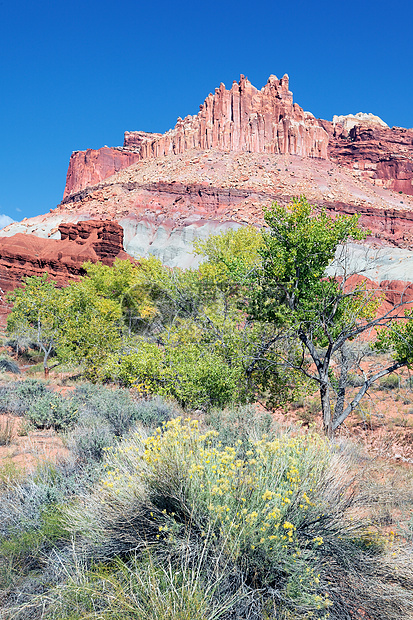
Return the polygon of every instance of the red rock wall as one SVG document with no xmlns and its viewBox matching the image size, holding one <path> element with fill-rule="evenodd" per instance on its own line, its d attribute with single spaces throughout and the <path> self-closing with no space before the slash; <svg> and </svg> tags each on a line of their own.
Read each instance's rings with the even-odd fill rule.
<svg viewBox="0 0 413 620">
<path fill-rule="evenodd" d="M 257 89 L 242 75 L 239 83 L 235 82 L 228 91 L 223 84 L 207 97 L 197 116 L 188 116 L 184 119 L 179 118 L 175 128 L 162 135 L 144 132 L 125 132 L 123 149 L 104 148 L 97 150 L 77 151 L 72 154 L 69 164 L 64 198 L 106 178 L 141 159 L 157 157 L 172 153 L 178 154 L 190 149 L 205 149 L 214 148 L 231 151 L 239 151 L 259 153 L 292 154 L 308 157 L 327 158 L 328 135 L 311 114 L 305 113 L 299 105 L 293 103 L 293 96 L 289 89 L 288 75 L 279 80 L 273 75 L 261 90 Z"/>
<path fill-rule="evenodd" d="M 359 172 L 360 178 L 367 179 L 376 185 L 407 194 L 413 195 L 413 129 L 407 129 L 398 127 L 388 128 L 361 124 L 354 127 L 347 133 L 340 124 L 334 127 L 331 122 L 319 120 L 320 124 L 329 134 L 328 157 L 333 161 Z"/>
<path fill-rule="evenodd" d="M 77 151 L 73 153 L 70 158 L 64 193 L 64 198 L 86 187 L 95 185 L 104 179 L 114 174 L 120 170 L 131 165 L 140 159 L 139 153 L 126 151 L 116 148 L 103 147 L 97 150 L 89 149 L 85 151 Z"/>
<path fill-rule="evenodd" d="M 4 293 L 20 285 L 24 276 L 37 276 L 46 272 L 62 286 L 70 279 L 76 279 L 85 272 L 82 268 L 83 262 L 90 261 L 95 262 L 99 260 L 106 264 L 112 264 L 115 258 L 131 259 L 123 250 L 123 229 L 117 222 L 111 221 L 89 221 L 72 224 L 61 224 L 59 228 L 61 235 L 61 240 L 40 238 L 33 235 L 19 233 L 10 237 L 0 237 L 0 287 Z"/>
</svg>

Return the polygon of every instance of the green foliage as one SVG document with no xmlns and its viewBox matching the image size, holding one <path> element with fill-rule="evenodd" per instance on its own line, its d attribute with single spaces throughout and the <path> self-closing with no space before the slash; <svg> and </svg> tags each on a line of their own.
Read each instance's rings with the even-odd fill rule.
<svg viewBox="0 0 413 620">
<path fill-rule="evenodd" d="M 69 536 L 65 529 L 62 518 L 61 508 L 57 505 L 49 505 L 42 510 L 39 524 L 26 530 L 13 533 L 6 537 L 0 538 L 0 588 L 6 588 L 11 586 L 16 577 L 20 579 L 29 572 L 38 570 L 42 567 L 45 554 L 51 551 L 55 546 L 68 541 Z"/>
<path fill-rule="evenodd" d="M 13 303 L 13 307 L 7 321 L 7 330 L 9 335 L 36 342 L 44 354 L 44 367 L 47 368 L 48 358 L 54 348 L 60 324 L 60 299 L 61 293 L 54 283 L 48 279 L 48 272 L 40 276 L 26 277 L 23 281 L 23 288 L 17 288 L 6 296 L 8 301 Z"/>
<path fill-rule="evenodd" d="M 260 264 L 260 258 L 259 251 L 263 244 L 262 233 L 253 226 L 242 226 L 236 230 L 232 229 L 226 232 L 211 236 L 205 240 L 199 240 L 194 243 L 194 252 L 208 260 L 201 264 L 199 271 L 201 280 L 208 282 L 211 286 L 225 289 L 238 286 L 244 282 L 248 274 Z"/>
<path fill-rule="evenodd" d="M 162 265 L 161 261 L 153 257 L 139 259 L 139 266 L 130 261 L 117 259 L 111 267 L 98 263 L 86 263 L 84 266 L 88 274 L 87 285 L 94 291 L 97 296 L 113 300 L 120 305 L 126 324 L 131 328 L 137 329 L 141 324 L 150 321 L 159 313 L 155 302 L 159 290 L 167 277 L 167 271 Z"/>
<path fill-rule="evenodd" d="M 106 356 L 120 348 L 121 342 L 120 324 L 121 312 L 120 304 L 114 300 L 98 297 L 86 278 L 78 283 L 72 284 L 65 289 L 60 310 L 61 321 L 57 349 L 59 357 L 65 361 L 84 364 L 87 376 L 94 380 L 101 377 L 101 368 Z"/>
<path fill-rule="evenodd" d="M 254 315 L 273 321 L 287 320 L 291 313 L 296 313 L 298 320 L 314 320 L 314 313 L 318 313 L 330 296 L 337 296 L 337 285 L 333 279 L 325 277 L 325 271 L 333 259 L 338 245 L 346 242 L 349 238 L 362 239 L 367 235 L 358 225 L 358 216 L 338 216 L 334 219 L 323 210 L 317 213 L 304 197 L 294 199 L 288 208 L 274 203 L 271 208 L 263 212 L 268 230 L 263 231 L 263 245 L 259 250 L 262 260 L 262 269 L 259 273 L 260 290 L 255 300 Z"/>
<path fill-rule="evenodd" d="M 411 368 L 413 367 L 413 310 L 404 312 L 404 320 L 393 323 L 390 329 L 380 329 L 378 335 L 375 345 L 375 349 L 380 352 L 393 351 L 393 355 L 395 360 L 404 364 Z"/>
<path fill-rule="evenodd" d="M 240 399 L 240 384 L 242 380 L 242 368 L 235 363 L 232 365 L 226 361 L 220 353 L 212 348 L 209 351 L 205 344 L 185 343 L 160 347 L 154 344 L 142 342 L 137 352 L 127 354 L 113 360 L 113 364 L 108 369 L 109 375 L 117 377 L 125 385 L 132 385 L 143 395 L 157 394 L 163 396 L 170 396 L 176 399 L 181 405 L 196 408 L 209 408 L 213 406 L 223 406 Z"/>
<path fill-rule="evenodd" d="M 68 399 L 64 398 L 57 394 L 52 393 L 48 393 L 31 403 L 27 412 L 27 418 L 38 428 L 52 428 L 57 431 L 67 429 L 75 423 L 78 415 L 78 410 L 75 403 Z"/>
</svg>

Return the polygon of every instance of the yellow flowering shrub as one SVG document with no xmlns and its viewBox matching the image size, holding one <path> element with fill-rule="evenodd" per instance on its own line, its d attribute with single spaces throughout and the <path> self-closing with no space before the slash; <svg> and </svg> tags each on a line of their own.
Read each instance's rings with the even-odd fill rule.
<svg viewBox="0 0 413 620">
<path fill-rule="evenodd" d="M 259 578 L 277 579 L 283 575 L 285 593 L 298 599 L 303 604 L 320 609 L 330 605 L 327 597 L 319 592 L 319 579 L 312 565 L 318 547 L 324 543 L 322 537 L 299 537 L 299 528 L 309 511 L 320 513 L 322 508 L 317 500 L 316 489 L 320 475 L 324 472 L 330 457 L 328 446 L 324 439 L 314 436 L 283 436 L 249 443 L 246 450 L 240 441 L 239 446 L 223 445 L 219 442 L 215 431 L 203 431 L 196 420 L 177 418 L 168 422 L 153 435 L 134 448 L 136 471 L 128 474 L 130 489 L 139 487 L 138 480 L 146 482 L 148 497 L 156 497 L 157 507 L 150 513 L 156 525 L 156 539 L 172 543 L 174 536 L 179 535 L 183 519 L 175 500 L 171 503 L 159 504 L 159 497 L 175 498 L 184 497 L 187 504 L 186 514 L 191 515 L 192 522 L 200 524 L 200 537 L 217 543 L 227 556 L 236 563 L 245 566 Z M 104 482 L 106 489 L 119 486 L 122 475 L 118 467 L 111 467 Z M 117 448 L 110 457 L 113 464 L 116 452 L 126 448 Z"/>
</svg>

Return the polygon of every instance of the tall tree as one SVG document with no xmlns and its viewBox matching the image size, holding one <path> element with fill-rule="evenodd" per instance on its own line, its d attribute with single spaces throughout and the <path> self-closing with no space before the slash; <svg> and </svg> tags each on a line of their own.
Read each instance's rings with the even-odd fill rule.
<svg viewBox="0 0 413 620">
<path fill-rule="evenodd" d="M 392 310 L 381 312 L 382 296 L 359 283 L 354 283 L 336 255 L 338 249 L 351 240 L 362 240 L 367 235 L 358 224 L 358 216 L 330 216 L 323 210 L 318 211 L 302 196 L 286 207 L 275 204 L 265 212 L 266 228 L 263 233 L 263 244 L 259 251 L 263 261 L 254 276 L 255 286 L 251 295 L 251 315 L 257 320 L 278 324 L 291 339 L 297 338 L 302 348 L 301 360 L 284 357 L 286 365 L 300 371 L 317 384 L 319 389 L 325 433 L 330 437 L 356 407 L 374 381 L 411 362 L 413 348 L 413 335 L 411 327 L 404 327 L 403 351 L 397 352 L 394 361 L 378 372 L 363 377 L 363 383 L 347 402 L 348 376 L 352 360 L 355 340 L 362 334 L 372 330 L 392 328 L 387 340 L 383 334 L 380 342 L 395 343 L 400 332 L 396 327 L 395 318 L 410 320 L 410 315 L 399 315 L 396 311 L 405 305 L 403 298 Z M 312 363 L 308 365 L 308 355 Z M 336 364 L 333 372 L 333 360 Z"/>
</svg>

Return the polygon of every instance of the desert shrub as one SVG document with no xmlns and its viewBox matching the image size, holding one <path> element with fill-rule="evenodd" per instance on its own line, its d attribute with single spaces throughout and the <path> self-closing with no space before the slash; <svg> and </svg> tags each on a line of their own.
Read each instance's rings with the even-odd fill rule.
<svg viewBox="0 0 413 620">
<path fill-rule="evenodd" d="M 386 375 L 380 379 L 379 384 L 379 389 L 384 390 L 391 390 L 399 388 L 400 383 L 400 379 L 398 375 L 394 373 L 393 373 Z"/>
<path fill-rule="evenodd" d="M 59 542 L 69 541 L 69 537 L 64 527 L 60 512 L 60 507 L 56 505 L 46 506 L 41 512 L 39 522 L 36 526 L 17 533 L 12 533 L 8 536 L 0 540 L 0 574 L 7 583 L 8 577 L 12 577 L 18 574 L 21 576 L 34 569 L 38 569 L 42 567 L 44 560 L 44 554 Z"/>
<path fill-rule="evenodd" d="M 347 382 L 349 386 L 354 387 L 361 387 L 364 383 L 364 378 L 360 375 L 358 375 L 354 373 L 349 373 L 347 377 Z"/>
<path fill-rule="evenodd" d="M 21 416 L 25 415 L 31 405 L 38 399 L 50 393 L 45 384 L 40 381 L 32 379 L 26 379 L 22 381 L 17 381 L 1 388 L 0 395 L 0 413 L 3 412 Z"/>
<path fill-rule="evenodd" d="M 159 396 L 153 396 L 155 397 L 144 399 L 135 400 L 135 405 L 136 411 L 135 416 L 135 420 L 139 422 L 144 426 L 150 428 L 155 428 L 159 426 L 178 415 L 179 411 L 178 407 L 174 405 L 174 403 Z"/>
<path fill-rule="evenodd" d="M 116 438 L 109 424 L 97 416 L 91 415 L 82 419 L 81 423 L 74 428 L 67 438 L 67 444 L 76 458 L 86 462 L 101 461 L 106 447 L 116 444 Z"/>
<path fill-rule="evenodd" d="M 6 537 L 39 527 L 41 523 L 41 515 L 47 507 L 64 503 L 79 493 L 91 487 L 100 476 L 101 469 L 95 465 L 81 465 L 69 462 L 61 462 L 56 465 L 46 464 L 40 466 L 30 475 L 25 474 L 18 466 L 14 466 L 12 472 L 8 475 L 7 482 L 2 490 L 0 505 L 0 537 Z"/>
<path fill-rule="evenodd" d="M 22 482 L 25 478 L 25 474 L 24 470 L 20 465 L 9 459 L 5 459 L 1 461 L 0 470 L 0 491 L 4 493 L 6 489 L 11 488 Z"/>
<path fill-rule="evenodd" d="M 89 424 L 88 419 L 92 419 L 92 427 L 97 428 L 97 417 L 109 424 L 110 431 L 117 437 L 125 435 L 133 425 L 139 422 L 145 426 L 156 427 L 176 415 L 177 410 L 173 403 L 169 402 L 158 396 L 145 399 L 133 399 L 127 389 L 112 389 L 102 386 L 85 384 L 76 389 L 73 396 L 73 402 L 78 403 L 79 411 L 79 421 L 85 428 Z"/>
<path fill-rule="evenodd" d="M 21 374 L 21 372 L 19 366 L 11 359 L 7 357 L 1 355 L 0 360 L 0 371 L 4 372 L 8 372 L 14 374 Z"/>
<path fill-rule="evenodd" d="M 120 389 L 112 389 L 102 386 L 98 386 L 91 388 L 87 388 L 83 385 L 79 390 L 75 390 L 73 401 L 79 407 L 80 413 L 80 421 L 86 419 L 91 415 L 99 417 L 109 424 L 110 429 L 113 434 L 120 437 L 127 433 L 134 423 L 136 418 L 136 409 L 128 391 Z"/>
<path fill-rule="evenodd" d="M 48 393 L 36 399 L 29 407 L 26 416 L 37 428 L 52 428 L 57 431 L 66 429 L 71 426 L 76 422 L 78 415 L 78 410 L 75 403 L 72 400 L 64 398 L 58 394 L 52 393 Z"/>
<path fill-rule="evenodd" d="M 86 467 L 78 468 L 66 462 L 58 465 L 43 465 L 31 475 L 18 478 L 14 475 L 13 482 L 2 489 L 0 505 L 0 596 L 2 600 L 2 617 L 8 618 L 7 609 L 17 602 L 25 605 L 35 594 L 44 590 L 44 581 L 50 582 L 59 567 L 49 557 L 56 558 L 57 551 L 68 545 L 69 539 L 61 512 L 61 506 L 71 500 L 74 495 L 88 488 L 94 483 L 101 473 L 97 468 Z M 32 609 L 25 609 L 22 618 L 32 619 Z"/>
<path fill-rule="evenodd" d="M 0 420 L 0 446 L 10 445 L 14 435 L 14 423 L 13 419 L 9 418 L 4 418 L 6 419 Z"/>
<path fill-rule="evenodd" d="M 211 566 L 215 557 L 224 558 L 225 574 L 230 576 L 225 595 L 234 595 L 244 587 L 254 594 L 255 615 L 237 616 L 243 618 L 284 617 L 375 618 L 380 620 L 410 616 L 413 610 L 413 570 L 402 550 L 390 554 L 361 515 L 366 513 L 370 499 L 359 492 L 349 473 L 347 460 L 325 441 L 314 435 L 301 436 L 281 435 L 227 445 L 220 441 L 216 431 L 201 431 L 196 422 L 177 418 L 169 422 L 150 438 L 135 434 L 107 452 L 107 473 L 92 495 L 86 496 L 67 510 L 68 528 L 89 546 L 89 554 L 97 562 L 111 562 L 116 555 L 127 559 L 132 551 L 139 554 L 150 548 L 156 559 L 172 558 L 175 566 L 183 565 L 188 554 L 194 561 L 202 555 Z M 208 573 L 200 569 L 199 581 L 203 586 L 209 582 Z"/>
<path fill-rule="evenodd" d="M 272 416 L 264 410 L 253 405 L 242 405 L 236 406 L 234 405 L 223 410 L 217 409 L 212 410 L 206 417 L 206 423 L 216 431 L 218 432 L 217 438 L 227 445 L 238 445 L 240 441 L 245 444 L 252 440 L 257 440 L 276 431 Z"/>
</svg>

